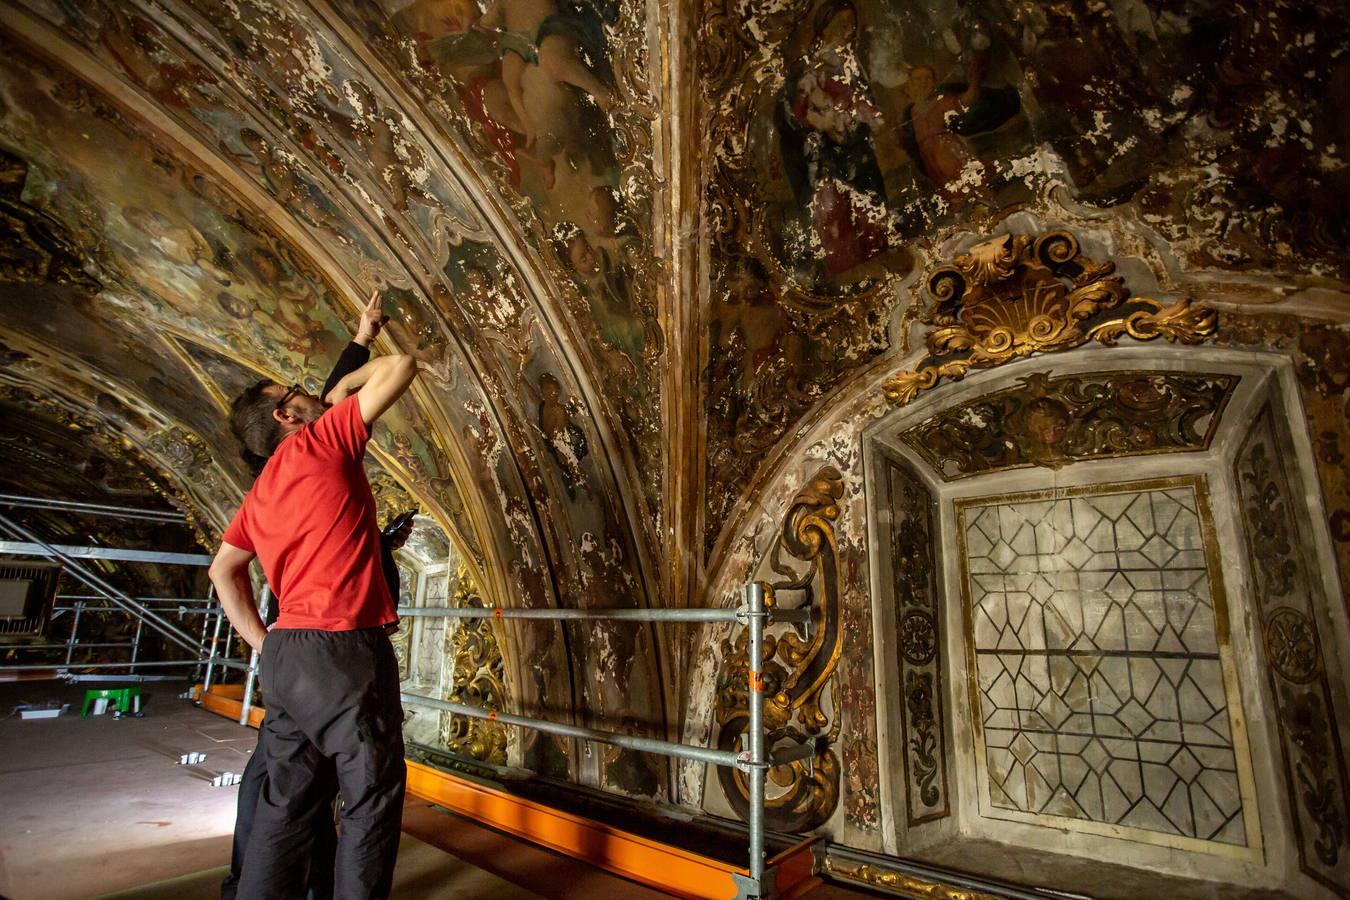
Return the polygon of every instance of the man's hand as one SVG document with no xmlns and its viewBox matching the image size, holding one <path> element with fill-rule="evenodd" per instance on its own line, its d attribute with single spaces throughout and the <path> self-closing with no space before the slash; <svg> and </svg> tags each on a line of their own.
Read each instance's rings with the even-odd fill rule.
<svg viewBox="0 0 1350 900">
<path fill-rule="evenodd" d="M 390 550 L 397 550 L 404 546 L 412 533 L 415 523 L 414 519 L 410 518 L 401 528 L 387 535 L 388 545 Z"/>
<path fill-rule="evenodd" d="M 382 303 L 378 290 L 373 290 L 367 305 L 361 312 L 358 329 L 353 341 L 359 345 L 368 347 L 390 318 L 382 313 Z"/>
</svg>

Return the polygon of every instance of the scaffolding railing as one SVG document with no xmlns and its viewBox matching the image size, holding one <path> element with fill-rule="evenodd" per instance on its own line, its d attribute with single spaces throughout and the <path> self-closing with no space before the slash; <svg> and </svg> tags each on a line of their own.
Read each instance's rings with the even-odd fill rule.
<svg viewBox="0 0 1350 900">
<path fill-rule="evenodd" d="M 750 583 L 744 590 L 739 608 L 639 609 L 518 609 L 495 608 L 399 607 L 400 616 L 472 619 L 525 619 L 575 621 L 609 620 L 659 622 L 739 622 L 746 625 L 749 633 L 748 676 L 748 733 L 739 752 L 606 731 L 501 712 L 406 692 L 400 694 L 404 703 L 526 728 L 554 735 L 604 743 L 623 748 L 726 767 L 734 767 L 746 773 L 749 783 L 748 838 L 748 876 L 735 875 L 739 900 L 760 900 L 774 896 L 772 872 L 765 872 L 765 779 L 769 767 L 808 757 L 816 751 L 811 743 L 777 754 L 769 754 L 765 747 L 763 656 L 762 650 L 766 624 L 773 622 L 810 622 L 810 610 L 768 608 L 762 585 Z"/>
<path fill-rule="evenodd" d="M 183 513 L 167 510 L 150 510 L 138 508 L 62 500 L 0 493 L 0 506 L 68 512 L 97 516 L 171 524 L 185 524 L 187 520 Z"/>
<path fill-rule="evenodd" d="M 87 594 L 61 593 L 55 599 L 70 604 L 52 606 L 51 621 L 70 613 L 72 620 L 68 639 L 60 644 L 18 643 L 4 645 L 6 652 L 66 650 L 63 662 L 0 664 L 0 672 L 53 671 L 70 680 L 97 680 L 107 677 L 72 674 L 71 670 L 127 670 L 127 674 L 113 677 L 143 680 L 158 677 L 138 674 L 143 669 L 192 667 L 205 672 L 208 683 L 216 667 L 247 670 L 245 663 L 229 658 L 228 637 L 223 654 L 216 651 L 224 613 L 210 588 L 207 598 L 150 598 L 129 596 L 79 561 L 87 559 L 200 567 L 209 565 L 211 557 L 204 555 L 93 546 L 75 546 L 50 543 L 7 515 L 0 513 L 0 529 L 16 540 L 0 540 L 0 555 L 41 557 L 62 564 L 62 572 L 94 592 Z M 179 513 L 0 494 L 0 505 L 161 523 L 186 522 Z M 84 613 L 122 612 L 137 622 L 131 642 L 80 642 L 78 633 Z M 147 625 L 180 649 L 192 653 L 190 658 L 174 660 L 141 660 L 143 634 Z M 130 661 L 75 661 L 77 649 L 110 649 L 131 647 Z M 177 626 L 168 616 L 183 618 L 190 615 L 203 615 L 202 635 L 195 637 Z M 205 638 L 214 623 L 214 636 L 208 649 Z"/>
</svg>

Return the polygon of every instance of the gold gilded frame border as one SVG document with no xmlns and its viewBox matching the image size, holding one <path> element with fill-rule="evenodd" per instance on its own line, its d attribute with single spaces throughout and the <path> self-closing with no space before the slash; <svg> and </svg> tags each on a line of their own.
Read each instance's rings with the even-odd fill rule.
<svg viewBox="0 0 1350 900">
<path fill-rule="evenodd" d="M 858 883 L 879 891 L 897 896 L 930 900 L 997 900 L 996 895 L 945 883 L 939 880 L 919 877 L 899 869 L 877 864 L 863 863 L 854 863 L 827 854 L 821 865 L 821 871 L 841 881 Z"/>
<path fill-rule="evenodd" d="M 1264 857 L 1260 817 L 1242 699 L 1231 647 L 1227 596 L 1220 553 L 1209 498 L 1208 481 L 1204 475 L 1198 474 L 1026 491 L 953 500 L 954 522 L 957 532 L 965 647 L 968 669 L 966 677 L 976 761 L 978 815 L 984 818 L 1030 824 L 1260 863 Z M 965 525 L 967 509 L 1006 503 L 1188 488 L 1194 492 L 1215 616 L 1215 634 L 1225 691 L 1247 843 L 1242 846 L 1083 819 L 994 808 L 989 801 L 988 764 L 978 687 L 978 669 L 973 637 L 973 616 Z"/>
</svg>

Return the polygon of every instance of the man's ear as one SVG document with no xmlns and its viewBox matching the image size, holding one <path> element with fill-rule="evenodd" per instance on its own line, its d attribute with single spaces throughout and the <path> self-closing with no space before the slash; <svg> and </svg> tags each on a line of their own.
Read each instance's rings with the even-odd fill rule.
<svg viewBox="0 0 1350 900">
<path fill-rule="evenodd" d="M 284 407 L 279 409 L 274 409 L 272 414 L 274 419 L 283 426 L 288 426 L 297 424 L 298 420 L 294 414 L 289 408 Z"/>
</svg>

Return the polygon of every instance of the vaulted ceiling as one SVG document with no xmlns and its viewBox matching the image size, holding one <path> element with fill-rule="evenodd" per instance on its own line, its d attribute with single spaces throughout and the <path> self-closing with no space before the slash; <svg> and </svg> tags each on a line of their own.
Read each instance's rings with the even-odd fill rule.
<svg viewBox="0 0 1350 900">
<path fill-rule="evenodd" d="M 1350 62 L 1338 4 L 918 2 L 665 3 L 660 0 L 378 0 L 8 0 L 0 13 L 1 382 L 84 417 L 158 476 L 209 535 L 218 533 L 249 482 L 221 420 L 229 397 L 257 374 L 318 385 L 350 333 L 361 300 L 378 289 L 392 319 L 378 349 L 416 354 L 424 371 L 410 398 L 384 419 L 371 451 L 393 490 L 407 491 L 444 526 L 491 602 L 507 605 L 677 605 L 720 602 L 707 594 L 806 430 L 830 407 L 908 353 L 918 278 L 955 235 L 984 231 L 1017 211 L 1107 230 L 1170 289 L 1233 305 L 1270 302 L 1344 322 L 1347 228 Z M 670 727 L 683 716 L 682 674 L 694 649 L 654 628 L 522 633 L 514 688 L 529 699 L 589 711 L 596 721 Z M 6 408 L 7 427 L 24 434 L 48 427 Z M 530 676 L 539 659 L 567 678 Z"/>
</svg>

